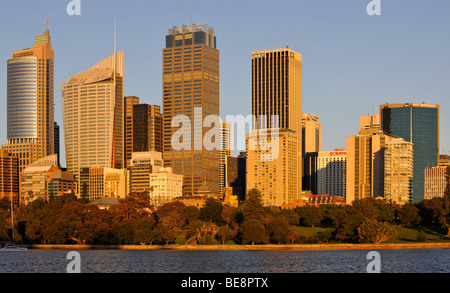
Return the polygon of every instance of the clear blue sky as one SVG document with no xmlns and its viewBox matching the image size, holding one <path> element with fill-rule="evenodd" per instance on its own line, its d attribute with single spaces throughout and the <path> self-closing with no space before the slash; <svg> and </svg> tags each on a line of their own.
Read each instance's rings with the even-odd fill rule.
<svg viewBox="0 0 450 293">
<path fill-rule="evenodd" d="M 359 115 L 367 115 L 384 103 L 424 102 L 441 104 L 441 152 L 449 153 L 450 149 L 450 68 L 450 2 L 446 0 L 382 0 L 382 16 L 368 16 L 365 9 L 370 0 L 285 0 L 271 1 L 263 0 L 219 1 L 209 0 L 155 1 L 133 0 L 124 1 L 108 0 L 81 0 L 81 16 L 68 16 L 65 9 L 70 0 L 16 0 L 1 2 L 0 16 L 0 144 L 6 143 L 6 63 L 13 51 L 33 46 L 34 36 L 44 33 L 46 16 L 50 16 L 50 28 L 55 55 L 55 119 L 62 126 L 60 83 L 77 73 L 88 69 L 102 59 L 113 53 L 113 23 L 116 16 L 118 28 L 118 50 L 125 50 L 125 94 L 140 96 L 143 103 L 162 105 L 162 52 L 169 27 L 189 24 L 191 8 L 193 12 L 193 22 L 214 26 L 220 52 L 221 69 L 221 115 L 251 115 L 251 51 L 281 48 L 287 44 L 303 55 L 303 112 L 320 116 L 323 132 L 323 151 L 346 146 L 346 137 L 358 133 Z M 63 130 L 60 140 L 63 147 Z"/>
</svg>

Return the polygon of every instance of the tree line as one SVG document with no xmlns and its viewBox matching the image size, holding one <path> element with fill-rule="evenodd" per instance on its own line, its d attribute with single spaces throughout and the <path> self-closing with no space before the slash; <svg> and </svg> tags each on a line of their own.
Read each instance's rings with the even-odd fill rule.
<svg viewBox="0 0 450 293">
<path fill-rule="evenodd" d="M 212 198 L 207 199 L 204 207 L 187 206 L 178 201 L 168 203 L 155 210 L 150 204 L 150 196 L 146 193 L 132 194 L 107 210 L 88 203 L 84 198 L 78 199 L 72 194 L 59 197 L 50 197 L 48 202 L 38 200 L 31 204 L 15 208 L 16 223 L 14 235 L 16 242 L 32 244 L 92 244 L 125 245 L 135 244 L 148 245 L 164 245 L 177 243 L 194 245 L 223 244 L 281 244 L 338 242 L 347 243 L 378 243 L 394 238 L 396 234 L 395 226 L 437 226 L 442 228 L 443 233 L 450 238 L 450 187 L 448 183 L 444 198 L 435 198 L 417 203 L 409 203 L 401 206 L 389 203 L 381 199 L 367 198 L 354 201 L 352 205 L 336 205 L 306 206 L 283 210 L 263 206 L 261 202 L 261 193 L 256 189 L 250 190 L 245 200 L 237 207 L 230 206 Z M 10 204 L 8 199 L 0 199 L 0 239 L 11 239 Z M 315 236 L 302 236 L 300 232 L 303 227 L 318 227 L 326 227 Z M 449 181 L 450 166 L 446 176 Z"/>
</svg>

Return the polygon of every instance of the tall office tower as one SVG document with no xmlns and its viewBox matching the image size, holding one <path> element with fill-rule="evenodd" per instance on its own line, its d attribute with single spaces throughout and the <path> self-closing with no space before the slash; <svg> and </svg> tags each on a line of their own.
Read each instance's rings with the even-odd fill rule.
<svg viewBox="0 0 450 293">
<path fill-rule="evenodd" d="M 61 85 L 62 91 L 63 113 L 67 167 L 68 171 L 74 173 L 76 180 L 80 180 L 80 169 L 93 167 L 112 168 L 121 169 L 125 166 L 124 147 L 124 100 L 123 89 L 124 67 L 124 52 L 121 51 L 105 59 L 90 69 L 74 76 Z M 80 194 L 80 185 L 76 193 Z"/>
<path fill-rule="evenodd" d="M 7 65 L 7 134 L 8 144 L 1 147 L 19 158 L 19 173 L 27 166 L 37 160 L 46 156 L 54 153 L 54 53 L 50 40 L 50 33 L 47 24 L 47 28 L 43 35 L 35 37 L 35 42 L 32 48 L 13 52 L 13 58 L 8 60 Z"/>
<path fill-rule="evenodd" d="M 231 148 L 231 123 L 226 121 L 222 121 L 221 123 L 219 140 L 220 138 L 220 152 L 219 150 L 220 155 L 219 178 L 220 179 L 219 186 L 220 187 L 219 194 L 222 199 L 224 194 L 223 189 L 226 185 L 226 171 L 227 157 L 232 155 Z"/>
<path fill-rule="evenodd" d="M 321 125 L 319 122 L 319 117 L 315 115 L 309 114 L 302 114 L 302 153 L 319 152 L 321 151 Z"/>
<path fill-rule="evenodd" d="M 133 111 L 134 107 L 132 106 L 139 104 L 139 97 L 130 96 L 125 97 L 124 106 L 125 107 L 124 112 L 125 116 L 124 119 L 124 123 L 125 131 L 124 136 L 125 166 L 127 169 L 130 165 L 130 161 L 132 157 L 133 149 L 133 124 L 134 118 Z"/>
<path fill-rule="evenodd" d="M 440 138 L 439 133 L 440 120 L 439 116 L 440 109 L 439 105 L 422 104 L 414 103 L 408 103 L 404 104 L 385 104 L 380 106 L 381 124 L 381 129 L 385 132 L 402 138 L 406 141 L 413 143 L 414 159 L 414 173 L 413 180 L 412 201 L 416 203 L 424 198 L 424 188 L 425 168 L 430 168 L 438 165 L 439 149 Z"/>
<path fill-rule="evenodd" d="M 345 197 L 346 195 L 346 178 L 347 156 L 347 152 L 345 151 L 336 150 L 331 152 L 319 152 L 317 158 L 317 195 L 332 195 L 336 196 Z"/>
<path fill-rule="evenodd" d="M 246 158 L 243 156 L 239 156 L 235 157 L 231 156 L 227 156 L 226 168 L 225 173 L 225 187 L 231 187 L 233 191 L 233 195 L 236 195 L 240 201 L 245 200 L 246 194 Z"/>
<path fill-rule="evenodd" d="M 56 154 L 58 158 L 58 168 L 60 165 L 60 126 L 56 123 L 58 122 L 54 122 L 54 154 Z"/>
<path fill-rule="evenodd" d="M 378 114 L 372 114 L 374 115 L 360 116 L 360 130 L 364 129 L 377 128 L 381 128 L 380 117 L 380 115 Z"/>
<path fill-rule="evenodd" d="M 346 203 L 351 205 L 354 200 L 361 199 L 368 197 L 384 197 L 384 159 L 386 143 L 397 137 L 385 133 L 376 127 L 370 129 L 363 129 L 356 135 L 347 138 L 347 162 Z"/>
<path fill-rule="evenodd" d="M 163 152 L 163 120 L 160 106 L 143 104 L 137 104 L 133 106 L 133 152 L 141 152 L 150 151 Z"/>
<path fill-rule="evenodd" d="M 213 28 L 208 25 L 193 24 L 189 26 L 173 27 L 166 37 L 166 46 L 163 51 L 163 106 L 164 128 L 164 166 L 173 168 L 173 173 L 184 175 L 183 194 L 194 194 L 205 181 L 215 195 L 219 196 L 219 150 L 206 150 L 201 140 L 212 127 L 203 127 L 203 119 L 210 115 L 219 115 L 219 52 L 216 46 L 216 39 Z M 172 139 L 175 132 L 182 131 L 179 127 L 172 127 L 172 122 L 182 122 L 177 118 L 189 119 L 191 129 L 185 132 L 182 141 L 186 147 L 182 148 L 177 144 L 172 146 Z M 183 124 L 183 129 L 189 128 Z"/>
<path fill-rule="evenodd" d="M 6 198 L 16 203 L 20 202 L 19 201 L 19 180 L 18 157 L 11 154 L 6 150 L 0 150 L 0 198 Z"/>
<path fill-rule="evenodd" d="M 258 51 L 252 52 L 252 113 L 254 118 L 252 134 L 247 137 L 247 190 L 257 188 L 261 190 L 263 202 L 271 205 L 288 204 L 300 197 L 302 188 L 302 126 L 301 122 L 302 112 L 302 55 L 285 46 L 287 48 L 271 50 Z M 267 152 L 260 148 L 265 142 L 257 135 L 264 135 L 274 129 L 279 130 L 279 142 L 289 142 L 289 146 L 279 145 L 279 158 L 274 158 L 272 163 L 266 160 Z M 277 162 L 283 157 L 290 159 L 278 166 L 277 170 L 268 166 Z M 285 182 L 270 183 L 271 178 L 277 178 Z M 256 148 L 249 149 L 252 145 Z M 271 186 L 264 187 L 267 183 Z M 295 153 L 292 149 L 295 145 Z M 288 198 L 284 195 L 288 193 Z M 294 153 L 294 158 L 291 157 Z"/>
<path fill-rule="evenodd" d="M 411 198 L 413 171 L 413 144 L 409 142 L 405 141 L 401 138 L 396 138 L 386 143 L 384 169 L 384 198 L 396 204 L 404 204 L 410 202 Z"/>
</svg>

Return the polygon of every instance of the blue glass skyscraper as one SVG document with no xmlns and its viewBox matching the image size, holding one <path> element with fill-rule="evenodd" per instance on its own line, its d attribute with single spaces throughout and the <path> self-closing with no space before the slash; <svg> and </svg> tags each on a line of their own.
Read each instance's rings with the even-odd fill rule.
<svg viewBox="0 0 450 293">
<path fill-rule="evenodd" d="M 407 103 L 405 104 L 386 104 L 380 106 L 381 123 L 381 127 L 384 132 L 403 138 L 405 140 L 413 143 L 414 159 L 414 168 L 412 197 L 411 201 L 416 203 L 425 198 L 424 197 L 425 168 L 438 166 L 439 156 L 439 146 L 440 140 L 439 131 L 439 117 L 440 109 L 439 105 L 422 104 L 414 103 Z"/>
</svg>

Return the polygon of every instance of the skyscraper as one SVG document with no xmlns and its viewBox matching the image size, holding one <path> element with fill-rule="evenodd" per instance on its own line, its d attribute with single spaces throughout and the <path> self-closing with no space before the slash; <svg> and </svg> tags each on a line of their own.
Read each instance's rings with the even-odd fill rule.
<svg viewBox="0 0 450 293">
<path fill-rule="evenodd" d="M 125 107 L 124 114 L 125 114 L 124 121 L 124 126 L 125 130 L 124 137 L 125 164 L 127 168 L 130 166 L 130 160 L 132 159 L 133 147 L 133 138 L 134 140 L 133 134 L 134 126 L 133 128 L 134 116 L 133 106 L 139 104 L 139 97 L 133 96 L 125 96 L 124 107 Z"/>
<path fill-rule="evenodd" d="M 219 193 L 221 197 L 224 195 L 223 188 L 226 187 L 226 171 L 227 157 L 231 155 L 231 123 L 226 121 L 222 121 L 220 129 L 220 143 L 221 147 L 219 152 L 220 154 L 220 162 L 219 177 L 220 181 L 219 183 L 220 189 Z"/>
<path fill-rule="evenodd" d="M 213 28 L 208 25 L 193 24 L 188 26 L 173 27 L 166 37 L 166 46 L 163 50 L 163 105 L 164 127 L 164 166 L 173 168 L 173 173 L 184 175 L 183 194 L 193 194 L 197 192 L 199 187 L 205 182 L 215 195 L 219 195 L 219 150 L 206 150 L 201 140 L 212 127 L 203 127 L 203 120 L 209 115 L 219 116 L 219 52 L 216 45 L 216 39 Z M 178 127 L 171 127 L 174 117 L 182 117 L 191 121 L 191 129 L 182 140 L 188 147 L 182 149 L 174 148 L 172 141 L 173 134 L 181 129 Z M 198 115 L 200 119 L 195 119 Z"/>
<path fill-rule="evenodd" d="M 140 104 L 133 105 L 133 152 L 137 152 L 154 151 L 162 153 L 163 149 L 163 123 L 162 125 L 163 120 L 160 106 L 156 105 Z"/>
<path fill-rule="evenodd" d="M 321 125 L 319 122 L 319 117 L 315 115 L 309 114 L 302 114 L 302 153 L 319 152 L 321 151 Z"/>
<path fill-rule="evenodd" d="M 372 128 L 368 129 L 363 129 L 356 135 L 347 138 L 347 162 L 346 203 L 351 205 L 354 200 L 362 199 L 368 197 L 384 197 L 384 164 L 386 143 L 397 137 L 385 133 L 377 128 Z"/>
<path fill-rule="evenodd" d="M 43 35 L 35 37 L 35 42 L 32 48 L 22 50 L 13 52 L 13 58 L 8 60 L 7 67 L 7 134 L 8 144 L 1 147 L 19 158 L 19 172 L 21 172 L 25 167 L 39 159 L 54 154 L 54 53 L 50 40 L 50 34 L 47 22 L 47 28 Z"/>
<path fill-rule="evenodd" d="M 413 173 L 413 144 L 409 142 L 405 141 L 401 138 L 396 138 L 386 143 L 384 169 L 384 198 L 391 201 L 392 203 L 403 204 L 410 202 L 411 198 Z"/>
<path fill-rule="evenodd" d="M 123 89 L 124 67 L 124 52 L 121 51 L 103 60 L 90 69 L 78 74 L 61 84 L 62 92 L 64 132 L 67 166 L 68 171 L 74 173 L 76 180 L 80 179 L 80 169 L 94 167 L 122 169 L 125 165 L 124 148 L 124 100 Z"/>
<path fill-rule="evenodd" d="M 247 190 L 254 188 L 260 189 L 264 203 L 268 205 L 274 205 L 289 204 L 300 196 L 302 187 L 302 125 L 301 121 L 302 115 L 302 55 L 287 47 L 282 49 L 256 51 L 252 53 L 252 112 L 254 119 L 253 130 L 247 140 Z M 265 142 L 260 138 L 260 134 L 265 135 L 276 144 L 278 138 L 279 145 L 274 147 L 279 152 L 277 157 L 273 157 L 273 163 L 263 158 L 268 154 L 262 146 Z M 277 178 L 277 183 L 266 185 L 272 179 Z M 279 132 L 274 136 L 269 133 L 274 130 Z"/>
<path fill-rule="evenodd" d="M 424 188 L 425 169 L 438 166 L 439 156 L 439 147 L 440 139 L 439 132 L 440 120 L 439 116 L 440 109 L 439 105 L 410 103 L 404 104 L 386 104 L 380 106 L 381 124 L 381 129 L 385 132 L 402 138 L 406 141 L 413 143 L 414 171 L 412 193 L 412 202 L 419 202 L 424 198 L 425 186 Z"/>
</svg>

